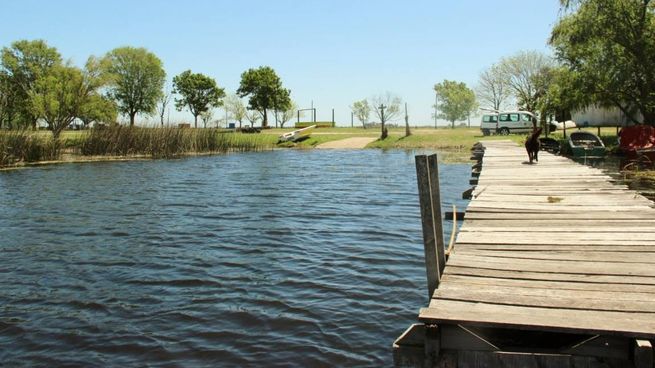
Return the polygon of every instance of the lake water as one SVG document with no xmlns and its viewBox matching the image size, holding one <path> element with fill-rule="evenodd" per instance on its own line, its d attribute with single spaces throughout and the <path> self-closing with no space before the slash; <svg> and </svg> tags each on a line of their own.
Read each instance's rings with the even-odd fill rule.
<svg viewBox="0 0 655 368">
<path fill-rule="evenodd" d="M 413 152 L 368 150 L 360 151 L 305 151 L 287 150 L 171 160 L 59 165 L 0 173 L 0 366 L 288 366 L 307 367 L 336 366 L 388 366 L 392 364 L 391 343 L 417 316 L 418 308 L 428 304 Z M 468 188 L 470 165 L 441 165 L 442 203 L 465 208 L 460 193 Z M 446 238 L 452 223 L 445 221 Z"/>
</svg>

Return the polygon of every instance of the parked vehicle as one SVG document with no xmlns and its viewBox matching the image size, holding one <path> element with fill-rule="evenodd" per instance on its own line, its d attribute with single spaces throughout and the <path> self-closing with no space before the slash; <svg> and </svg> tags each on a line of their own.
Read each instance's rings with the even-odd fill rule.
<svg viewBox="0 0 655 368">
<path fill-rule="evenodd" d="M 488 136 L 493 133 L 494 135 L 497 131 L 498 125 L 498 114 L 483 114 L 482 117 L 480 128 L 482 132 L 483 136 Z"/>
<path fill-rule="evenodd" d="M 483 135 L 495 134 L 506 135 L 513 133 L 528 133 L 532 132 L 533 126 L 533 121 L 537 121 L 533 113 L 525 111 L 507 111 L 494 114 L 486 114 L 482 116 L 481 129 Z"/>
</svg>

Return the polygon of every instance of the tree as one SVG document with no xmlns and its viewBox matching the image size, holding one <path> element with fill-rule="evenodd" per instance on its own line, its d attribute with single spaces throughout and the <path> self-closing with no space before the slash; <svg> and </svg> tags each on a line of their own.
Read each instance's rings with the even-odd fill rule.
<svg viewBox="0 0 655 368">
<path fill-rule="evenodd" d="M 276 129 L 279 122 L 283 128 L 284 123 L 292 118 L 294 112 L 297 107 L 295 107 L 290 97 L 290 91 L 286 89 L 282 89 L 275 97 L 274 100 L 273 109 L 276 122 Z M 281 118 L 285 118 L 283 122 Z"/>
<path fill-rule="evenodd" d="M 240 85 L 237 91 L 239 97 L 249 96 L 249 109 L 259 111 L 263 119 L 262 126 L 267 128 L 268 124 L 267 110 L 272 109 L 284 99 L 282 96 L 291 94 L 289 90 L 283 88 L 280 79 L 272 68 L 267 66 L 263 66 L 256 69 L 250 69 L 242 73 Z"/>
<path fill-rule="evenodd" d="M 246 117 L 248 112 L 243 102 L 239 96 L 235 95 L 229 95 L 224 99 L 224 104 L 227 111 L 232 114 L 233 119 L 239 122 L 239 128 L 241 128 L 243 120 L 247 118 Z"/>
<path fill-rule="evenodd" d="M 370 107 L 368 101 L 365 99 L 359 101 L 355 101 L 351 107 L 351 109 L 355 116 L 362 124 L 364 129 L 366 129 L 366 125 L 370 117 Z"/>
<path fill-rule="evenodd" d="M 135 122 L 135 117 L 137 113 L 152 114 L 155 110 L 157 102 L 161 95 L 166 75 L 161 61 L 157 56 L 143 48 L 121 47 L 111 51 L 104 57 L 103 62 L 104 70 L 111 79 L 110 94 L 118 103 L 119 111 L 129 116 L 131 127 Z"/>
<path fill-rule="evenodd" d="M 476 89 L 476 94 L 479 101 L 487 105 L 494 110 L 499 111 L 503 106 L 505 101 L 510 97 L 509 88 L 502 72 L 501 68 L 498 64 L 494 64 L 489 68 L 480 73 L 478 85 Z"/>
<path fill-rule="evenodd" d="M 385 126 L 386 122 L 397 118 L 400 113 L 400 106 L 403 100 L 389 92 L 385 92 L 387 93 L 374 96 L 369 99 L 369 104 L 373 106 L 373 111 L 380 121 L 381 123 L 381 138 L 382 140 L 386 139 L 388 132 Z"/>
<path fill-rule="evenodd" d="M 200 116 L 203 123 L 203 127 L 206 128 L 207 128 L 207 124 L 210 123 L 213 117 L 214 113 L 212 109 L 208 109 L 200 113 Z M 226 123 L 227 125 L 227 120 Z"/>
<path fill-rule="evenodd" d="M 87 101 L 90 91 L 88 82 L 86 81 L 83 72 L 76 67 L 65 65 L 56 65 L 47 72 L 37 78 L 32 89 L 29 93 L 32 112 L 36 117 L 41 118 L 47 123 L 48 127 L 52 132 L 55 139 L 59 137 L 60 132 L 64 129 L 79 115 L 81 108 Z"/>
<path fill-rule="evenodd" d="M 172 93 L 166 88 L 160 97 L 159 97 L 157 105 L 157 112 L 160 118 L 160 123 L 163 128 L 164 125 L 164 119 L 167 109 L 168 105 L 170 102 L 172 95 Z"/>
<path fill-rule="evenodd" d="M 62 59 L 56 48 L 48 46 L 44 40 L 21 40 L 15 42 L 8 48 L 3 48 L 1 54 L 0 77 L 2 81 L 3 97 L 5 104 L 3 110 L 3 114 L 9 126 L 13 127 L 15 122 L 19 125 L 36 127 L 38 116 L 34 115 L 30 99 L 30 93 L 33 89 L 36 81 L 53 67 L 62 63 Z"/>
<path fill-rule="evenodd" d="M 562 4 L 568 11 L 554 27 L 550 41 L 556 52 L 557 58 L 578 75 L 591 98 L 591 102 L 601 106 L 616 106 L 634 122 L 638 120 L 631 111 L 637 109 L 643 117 L 643 123 L 655 125 L 655 4 L 649 0 L 587 0 L 569 1 L 561 0 Z"/>
<path fill-rule="evenodd" d="M 477 104 L 474 92 L 470 89 L 462 82 L 445 80 L 441 83 L 437 83 L 434 87 L 435 92 L 436 92 L 440 103 L 438 107 L 441 112 L 440 116 L 446 120 L 451 122 L 453 129 L 455 121 L 466 119 L 477 108 Z"/>
<path fill-rule="evenodd" d="M 522 51 L 512 56 L 501 59 L 499 66 L 504 80 L 516 99 L 519 106 L 523 109 L 532 112 L 536 110 L 537 98 L 537 89 L 534 83 L 535 77 L 543 68 L 553 66 L 552 60 L 544 54 L 534 51 Z"/>
<path fill-rule="evenodd" d="M 111 99 L 96 93 L 92 93 L 81 106 L 77 116 L 83 122 L 85 126 L 89 126 L 91 123 L 98 122 L 112 123 L 116 122 L 118 115 L 118 111 L 116 103 Z"/>
<path fill-rule="evenodd" d="M 225 95 L 224 89 L 218 87 L 216 81 L 212 78 L 199 73 L 193 73 L 188 70 L 173 78 L 174 92 L 182 96 L 180 99 L 175 99 L 177 111 L 181 111 L 186 106 L 194 117 L 194 125 L 196 129 L 198 116 L 214 107 L 218 107 L 222 105 L 222 99 Z"/>
<path fill-rule="evenodd" d="M 281 111 L 276 109 L 275 111 L 276 119 L 280 124 L 280 128 L 284 128 L 284 124 L 285 124 L 289 121 L 295 117 L 298 110 L 298 106 L 296 102 L 291 101 L 285 109 Z"/>
<path fill-rule="evenodd" d="M 254 127 L 257 122 L 262 118 L 262 116 L 260 112 L 256 110 L 246 110 L 246 116 L 245 114 L 246 119 L 250 122 L 250 127 Z"/>
</svg>

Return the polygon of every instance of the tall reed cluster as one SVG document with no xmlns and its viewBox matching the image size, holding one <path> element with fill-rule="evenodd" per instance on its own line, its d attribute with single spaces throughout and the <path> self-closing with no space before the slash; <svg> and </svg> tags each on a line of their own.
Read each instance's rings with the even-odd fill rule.
<svg viewBox="0 0 655 368">
<path fill-rule="evenodd" d="M 11 131 L 0 131 L 0 167 L 11 166 L 23 163 L 40 161 L 55 160 L 59 159 L 61 152 L 61 145 L 60 141 L 24 130 L 15 130 Z"/>
<path fill-rule="evenodd" d="M 154 128 L 129 127 L 117 125 L 100 129 L 93 129 L 79 147 L 82 155 L 102 155 L 121 156 L 144 155 L 156 158 L 170 158 L 189 153 L 221 153 L 233 151 L 249 151 L 265 149 L 267 145 L 264 140 L 258 137 L 224 132 L 216 129 L 194 129 L 170 127 Z"/>
</svg>

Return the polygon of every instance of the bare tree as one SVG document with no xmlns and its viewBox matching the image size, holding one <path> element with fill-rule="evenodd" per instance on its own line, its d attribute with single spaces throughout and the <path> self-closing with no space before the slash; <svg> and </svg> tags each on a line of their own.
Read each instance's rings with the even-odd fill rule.
<svg viewBox="0 0 655 368">
<path fill-rule="evenodd" d="M 263 116 L 259 111 L 255 110 L 246 110 L 245 118 L 250 122 L 252 128 L 253 127 L 254 127 L 256 123 L 260 121 L 263 117 Z"/>
<path fill-rule="evenodd" d="M 503 76 L 506 81 L 508 86 L 516 99 L 520 107 L 528 111 L 535 111 L 537 107 L 538 93 L 538 89 L 535 81 L 538 74 L 545 68 L 553 66 L 553 60 L 544 54 L 536 51 L 521 51 L 513 56 L 501 59 L 500 66 Z"/>
<path fill-rule="evenodd" d="M 385 92 L 387 93 L 374 96 L 369 99 L 369 105 L 371 105 L 374 113 L 380 121 L 381 125 L 381 140 L 386 139 L 388 132 L 385 126 L 385 123 L 398 117 L 400 113 L 400 106 L 402 102 L 401 98 L 389 92 Z"/>
<path fill-rule="evenodd" d="M 511 96 L 509 88 L 503 74 L 502 68 L 498 64 L 494 64 L 488 69 L 480 73 L 479 80 L 476 90 L 476 94 L 480 102 L 489 106 L 494 110 L 500 110 L 504 106 L 504 102 Z"/>
<path fill-rule="evenodd" d="M 159 99 L 157 105 L 157 113 L 159 114 L 160 118 L 161 125 L 163 128 L 164 124 L 164 117 L 166 113 L 167 109 L 167 107 L 171 99 L 172 95 L 172 94 L 168 87 L 166 87 L 163 93 Z"/>
<path fill-rule="evenodd" d="M 239 128 L 241 128 L 243 120 L 247 118 L 248 112 L 241 98 L 236 95 L 228 95 L 224 100 L 224 105 L 228 112 L 232 115 L 233 119 L 239 122 Z"/>
<path fill-rule="evenodd" d="M 212 109 L 209 109 L 200 113 L 200 117 L 203 123 L 204 128 L 207 128 L 208 123 L 212 120 L 214 113 Z"/>
<path fill-rule="evenodd" d="M 351 107 L 352 111 L 357 118 L 362 124 L 363 128 L 366 129 L 366 125 L 370 117 L 370 106 L 367 100 L 365 99 L 359 101 L 355 101 Z"/>
<path fill-rule="evenodd" d="M 287 108 L 281 111 L 276 110 L 274 111 L 275 115 L 276 122 L 279 122 L 280 128 L 284 128 L 284 124 L 291 120 L 296 114 L 298 109 L 298 105 L 295 101 L 291 101 Z"/>
</svg>

